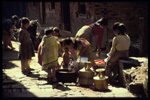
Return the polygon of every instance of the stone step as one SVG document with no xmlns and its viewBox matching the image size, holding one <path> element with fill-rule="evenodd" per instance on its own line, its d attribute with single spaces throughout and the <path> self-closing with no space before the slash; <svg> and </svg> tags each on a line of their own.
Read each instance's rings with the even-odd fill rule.
<svg viewBox="0 0 150 100">
<path fill-rule="evenodd" d="M 122 78 L 122 82 L 123 86 L 125 86 L 127 89 L 138 97 L 148 97 L 148 59 L 146 58 L 138 58 L 133 57 L 131 58 L 129 59 L 131 60 L 119 60 L 119 63 L 120 71 L 122 75 L 120 77 Z M 131 67 L 128 67 L 129 66 Z"/>
</svg>

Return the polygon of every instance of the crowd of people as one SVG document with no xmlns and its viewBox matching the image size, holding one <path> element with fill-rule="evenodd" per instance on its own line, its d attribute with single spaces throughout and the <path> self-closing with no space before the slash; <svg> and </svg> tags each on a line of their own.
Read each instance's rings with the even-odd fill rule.
<svg viewBox="0 0 150 100">
<path fill-rule="evenodd" d="M 89 62 L 91 62 L 90 67 L 94 72 L 95 72 L 98 67 L 95 63 L 94 60 L 92 48 L 92 37 L 98 37 L 96 38 L 97 42 L 96 44 L 97 52 L 95 56 L 100 57 L 102 38 L 103 37 L 104 29 L 105 26 L 108 25 L 108 21 L 106 19 L 102 18 L 101 19 L 92 24 L 83 26 L 77 33 L 75 37 L 62 38 L 58 38 L 59 34 L 60 36 L 60 31 L 58 27 L 49 27 L 44 29 L 44 36 L 43 36 L 41 41 L 38 46 L 38 63 L 42 66 L 42 70 L 46 71 L 48 74 L 47 78 L 49 83 L 51 83 L 57 81 L 55 74 L 56 70 L 62 68 L 60 67 L 67 68 L 70 61 L 71 60 L 78 60 L 73 56 L 77 55 L 77 58 L 82 57 L 87 57 Z M 11 38 L 13 34 L 16 30 L 16 25 L 18 21 L 19 25 L 19 40 L 20 44 L 19 51 L 19 58 L 21 61 L 21 69 L 22 73 L 27 75 L 31 74 L 31 70 L 35 70 L 30 68 L 31 58 L 35 56 L 34 51 L 37 31 L 40 27 L 36 28 L 40 25 L 37 20 L 31 20 L 30 22 L 29 18 L 25 17 L 19 18 L 16 14 L 9 19 L 3 21 L 3 39 L 4 49 L 7 50 L 9 45 L 11 49 L 16 49 L 12 46 L 11 39 Z M 126 58 L 128 57 L 130 42 L 130 38 L 127 33 L 127 29 L 125 25 L 124 24 L 120 22 L 116 22 L 113 26 L 113 30 L 115 35 L 116 35 L 113 39 L 112 46 L 110 51 L 108 54 L 108 59 L 105 66 L 106 74 L 109 78 L 110 80 L 114 79 L 111 77 L 117 77 L 114 75 L 112 76 L 111 72 L 113 71 L 113 65 L 121 58 Z M 58 62 L 58 57 L 62 57 L 63 59 L 62 63 L 60 66 Z"/>
</svg>

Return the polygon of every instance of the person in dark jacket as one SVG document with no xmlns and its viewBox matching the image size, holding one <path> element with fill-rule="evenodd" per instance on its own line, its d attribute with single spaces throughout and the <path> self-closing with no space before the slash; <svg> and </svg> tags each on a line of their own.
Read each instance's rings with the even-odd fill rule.
<svg viewBox="0 0 150 100">
<path fill-rule="evenodd" d="M 10 18 L 12 19 L 7 19 L 2 22 L 2 26 L 3 30 L 2 33 L 3 31 L 3 39 L 2 40 L 4 45 L 4 49 L 7 50 L 9 49 L 8 46 L 12 47 L 11 48 L 11 49 L 15 49 L 12 45 L 11 41 L 12 33 L 13 35 L 15 28 L 16 30 L 16 25 L 19 19 L 17 15 L 15 15 Z"/>
</svg>

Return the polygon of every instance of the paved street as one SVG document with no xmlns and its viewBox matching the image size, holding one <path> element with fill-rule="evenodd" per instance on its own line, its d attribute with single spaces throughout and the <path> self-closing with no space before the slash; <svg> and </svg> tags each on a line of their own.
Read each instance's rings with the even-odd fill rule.
<svg viewBox="0 0 150 100">
<path fill-rule="evenodd" d="M 3 78 L 2 87 L 2 94 L 3 98 L 12 97 L 62 97 L 85 97 L 104 98 L 110 98 L 129 97 L 127 98 L 132 97 L 136 97 L 125 88 L 114 86 L 109 85 L 108 88 L 110 89 L 107 91 L 96 91 L 91 88 L 87 87 L 83 87 L 79 86 L 74 83 L 67 83 L 63 84 L 59 82 L 59 83 L 51 85 L 52 84 L 47 84 L 47 82 L 46 78 L 47 74 L 46 72 L 41 70 L 41 66 L 37 63 L 37 53 L 35 53 L 35 57 L 32 58 L 31 64 L 31 68 L 35 69 L 30 76 L 23 75 L 21 72 L 21 62 L 22 61 L 18 60 L 19 42 L 13 41 L 12 42 L 13 45 L 16 49 L 12 51 L 3 51 L 3 61 L 2 66 L 3 64 L 2 75 L 2 80 Z M 102 55 L 106 55 L 104 54 L 102 53 Z"/>
</svg>

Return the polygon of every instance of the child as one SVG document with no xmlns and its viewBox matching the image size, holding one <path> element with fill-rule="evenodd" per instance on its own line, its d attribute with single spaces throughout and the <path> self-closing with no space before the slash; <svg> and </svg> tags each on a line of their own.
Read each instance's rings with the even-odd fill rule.
<svg viewBox="0 0 150 100">
<path fill-rule="evenodd" d="M 60 32 L 58 27 L 54 27 L 53 29 L 54 33 L 54 36 L 59 37 L 60 36 Z"/>
<path fill-rule="evenodd" d="M 69 49 L 66 47 L 65 46 L 65 51 L 62 56 L 63 58 L 63 63 L 62 61 L 63 68 L 68 68 L 69 60 L 70 62 L 69 55 Z"/>
<path fill-rule="evenodd" d="M 42 55 L 40 55 L 40 52 L 41 52 L 41 45 L 42 45 L 42 41 L 40 43 L 38 47 L 38 63 L 42 66 Z M 54 28 L 53 27 L 50 27 L 50 28 L 53 28 L 54 33 L 53 36 L 55 36 L 56 40 L 58 40 L 57 33 L 56 32 L 59 32 L 59 30 L 57 30 L 57 27 Z M 61 46 L 60 44 L 59 41 L 56 42 L 58 43 L 58 53 L 59 53 L 59 57 L 61 55 Z M 60 67 L 59 64 L 57 65 L 57 69 L 59 69 Z M 57 31 L 55 32 L 55 31 Z"/>
<path fill-rule="evenodd" d="M 58 46 L 56 38 L 53 36 L 53 32 L 54 33 L 52 28 L 48 28 L 50 29 L 46 29 L 45 32 L 46 35 L 43 36 L 41 50 L 42 60 L 43 58 L 42 65 L 42 69 L 46 71 L 47 73 L 48 71 L 48 77 L 47 75 L 48 83 L 52 83 L 52 82 L 56 81 L 55 72 L 55 68 L 57 67 L 58 61 Z"/>
<path fill-rule="evenodd" d="M 32 43 L 32 40 L 31 40 L 29 32 L 28 33 L 27 29 L 29 25 L 29 21 L 30 22 L 28 18 L 24 17 L 21 19 L 21 28 L 19 32 L 19 41 L 21 44 L 20 43 L 19 53 L 19 57 L 21 60 L 21 67 L 22 73 L 27 75 L 31 73 L 30 71 L 32 70 L 30 67 L 30 65 L 31 59 L 34 55 L 35 57 L 34 50 Z"/>
<path fill-rule="evenodd" d="M 113 70 L 111 69 L 115 68 L 112 66 L 117 62 L 119 58 L 127 58 L 129 55 L 130 39 L 130 38 L 127 34 L 127 30 L 126 26 L 122 23 L 118 22 L 116 22 L 113 27 L 114 34 L 116 35 L 113 39 L 112 46 L 110 52 L 107 54 L 109 55 L 108 59 L 106 63 L 105 70 L 106 68 L 106 73 L 105 73 L 109 78 L 110 83 L 113 79 L 112 78 L 112 73 Z M 115 75 L 113 76 L 114 78 L 115 76 Z M 116 74 L 115 72 L 114 74 Z"/>
</svg>

